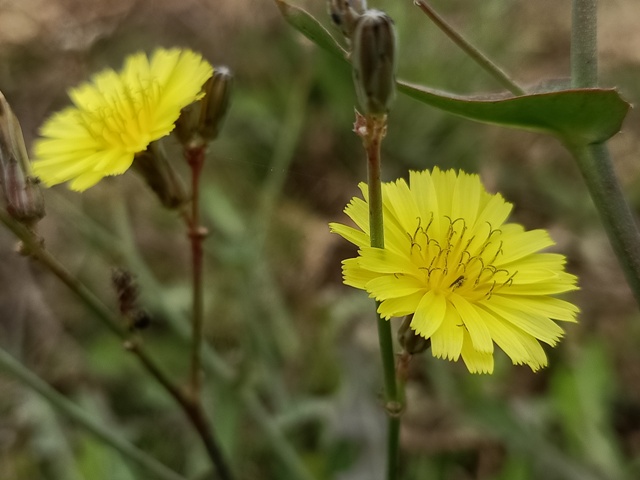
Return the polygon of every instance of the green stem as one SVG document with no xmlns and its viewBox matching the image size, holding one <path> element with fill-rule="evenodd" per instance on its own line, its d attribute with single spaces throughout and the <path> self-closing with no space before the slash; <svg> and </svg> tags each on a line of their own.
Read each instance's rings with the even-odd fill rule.
<svg viewBox="0 0 640 480">
<path fill-rule="evenodd" d="M 82 426 L 102 441 L 158 478 L 162 480 L 184 480 L 186 479 L 146 454 L 127 441 L 115 435 L 80 408 L 55 390 L 16 360 L 5 350 L 0 349 L 0 368 L 27 387 L 38 393 L 62 413 Z"/>
<path fill-rule="evenodd" d="M 597 40 L 597 0 L 572 0 L 572 7 L 571 59 L 571 74 L 572 86 L 575 88 L 586 88 L 597 87 L 598 81 Z"/>
<path fill-rule="evenodd" d="M 361 135 L 367 156 L 369 220 L 370 246 L 377 248 L 384 248 L 383 204 L 382 199 L 380 146 L 386 132 L 386 116 L 367 115 L 363 120 L 359 115 L 356 124 L 356 132 Z M 390 323 L 378 316 L 377 325 L 385 388 L 385 406 L 388 416 L 387 447 L 387 459 L 386 480 L 393 480 L 397 477 L 399 457 L 399 442 L 401 401 L 396 378 L 394 347 Z"/>
<path fill-rule="evenodd" d="M 504 87 L 516 96 L 525 95 L 526 92 L 513 80 L 484 54 L 474 46 L 459 33 L 449 24 L 424 0 L 419 0 L 414 2 L 444 33 L 484 70 L 492 76 Z"/>
<path fill-rule="evenodd" d="M 632 214 L 618 182 L 606 144 L 576 145 L 567 141 L 568 148 L 574 155 L 594 203 L 598 211 L 612 246 L 637 301 L 640 306 L 640 236 Z M 597 0 L 572 0 L 572 38 L 571 52 L 572 86 L 576 88 L 586 88 L 597 87 L 598 77 L 597 46 Z"/>
<path fill-rule="evenodd" d="M 640 305 L 640 234 L 615 174 L 607 146 L 603 144 L 594 144 L 585 146 L 568 146 L 577 162 L 592 199 L 597 209 L 612 246 L 638 304 Z"/>
</svg>

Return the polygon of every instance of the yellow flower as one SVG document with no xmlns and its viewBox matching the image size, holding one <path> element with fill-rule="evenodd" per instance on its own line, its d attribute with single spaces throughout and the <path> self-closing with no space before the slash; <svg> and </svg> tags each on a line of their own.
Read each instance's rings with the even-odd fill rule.
<svg viewBox="0 0 640 480">
<path fill-rule="evenodd" d="M 41 138 L 36 141 L 34 147 L 35 160 L 33 165 L 34 173 L 49 186 L 72 180 L 70 189 L 82 191 L 94 185 L 105 176 L 123 174 L 131 165 L 136 153 L 144 151 L 149 143 L 171 133 L 182 108 L 200 98 L 202 85 L 214 73 L 211 65 L 198 54 L 188 50 L 172 49 L 157 49 L 150 61 L 144 53 L 137 53 L 128 57 L 121 72 L 107 69 L 95 75 L 89 82 L 72 89 L 69 94 L 74 105 L 55 114 L 45 122 L 40 131 Z"/>
<path fill-rule="evenodd" d="M 386 319 L 414 314 L 410 326 L 418 335 L 431 340 L 432 356 L 457 361 L 461 355 L 470 373 L 493 373 L 494 342 L 517 364 L 525 364 L 535 371 L 547 365 L 547 357 L 539 341 L 554 346 L 563 334 L 563 329 L 553 320 L 574 322 L 579 308 L 552 295 L 577 289 L 575 276 L 564 272 L 565 257 L 559 254 L 537 252 L 554 244 L 545 230 L 525 231 L 521 225 L 505 222 L 512 208 L 501 196 L 486 193 L 478 176 L 450 170 L 445 172 L 435 169 L 431 172 L 411 172 L 409 186 L 403 179 L 383 185 L 385 249 L 370 248 L 367 185 L 359 185 L 365 199 L 353 198 L 344 211 L 357 225 L 358 229 L 336 223 L 330 224 L 331 230 L 359 247 L 358 257 L 343 261 L 344 284 L 365 290 L 380 303 L 378 313 Z"/>
</svg>

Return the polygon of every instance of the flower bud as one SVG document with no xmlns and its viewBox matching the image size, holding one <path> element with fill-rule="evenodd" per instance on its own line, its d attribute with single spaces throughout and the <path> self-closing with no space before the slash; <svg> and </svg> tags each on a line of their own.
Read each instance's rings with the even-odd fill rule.
<svg viewBox="0 0 640 480">
<path fill-rule="evenodd" d="M 213 76 L 203 85 L 204 95 L 201 100 L 184 108 L 176 124 L 175 132 L 182 145 L 189 145 L 199 140 L 209 141 L 216 138 L 221 128 L 230 104 L 230 100 L 233 81 L 233 76 L 227 67 L 222 66 L 214 68 Z"/>
<path fill-rule="evenodd" d="M 216 138 L 222 126 L 229 107 L 233 82 L 233 77 L 230 71 L 226 66 L 214 68 L 213 76 L 209 79 L 205 85 L 206 94 L 203 100 L 203 110 L 204 114 L 202 130 L 202 136 L 207 139 L 211 140 Z"/>
<path fill-rule="evenodd" d="M 147 184 L 156 195 L 164 207 L 171 209 L 176 209 L 188 201 L 188 195 L 179 176 L 170 164 L 157 142 L 153 142 L 145 151 L 141 152 L 135 156 L 133 164 L 134 170 L 142 176 Z"/>
<path fill-rule="evenodd" d="M 12 111 L 4 96 L 0 92 L 0 182 L 6 206 L 7 213 L 20 222 L 31 224 L 43 217 L 45 212 L 43 196 L 39 186 L 39 181 L 32 175 L 28 156 L 21 128 L 18 120 Z"/>
<path fill-rule="evenodd" d="M 413 314 L 405 317 L 397 333 L 398 342 L 403 348 L 406 353 L 412 355 L 424 352 L 431 346 L 431 340 L 420 336 L 411 328 L 411 323 L 413 319 Z"/>
<path fill-rule="evenodd" d="M 358 20 L 354 34 L 352 38 L 353 46 L 351 57 L 354 81 L 359 103 L 365 114 L 386 114 L 390 104 L 395 95 L 396 45 L 396 37 L 394 24 L 390 17 L 383 12 L 375 10 L 367 10 Z"/>
<path fill-rule="evenodd" d="M 347 39 L 351 38 L 355 30 L 358 19 L 366 10 L 366 0 L 328 0 L 328 10 L 331 18 L 336 25 Z"/>
</svg>

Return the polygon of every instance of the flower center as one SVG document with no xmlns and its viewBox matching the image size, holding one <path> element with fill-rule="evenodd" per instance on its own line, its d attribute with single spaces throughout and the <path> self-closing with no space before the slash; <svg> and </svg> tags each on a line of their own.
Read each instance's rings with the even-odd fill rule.
<svg viewBox="0 0 640 480">
<path fill-rule="evenodd" d="M 410 259 L 423 272 L 425 285 L 430 290 L 435 290 L 447 295 L 455 291 L 471 300 L 489 299 L 499 289 L 510 286 L 517 271 L 512 273 L 508 269 L 498 268 L 494 264 L 502 253 L 502 230 L 493 228 L 488 222 L 469 228 L 464 218 L 451 219 L 448 215 L 435 220 L 433 211 L 427 223 L 422 217 L 418 217 L 416 231 L 407 234 L 410 241 Z"/>
</svg>

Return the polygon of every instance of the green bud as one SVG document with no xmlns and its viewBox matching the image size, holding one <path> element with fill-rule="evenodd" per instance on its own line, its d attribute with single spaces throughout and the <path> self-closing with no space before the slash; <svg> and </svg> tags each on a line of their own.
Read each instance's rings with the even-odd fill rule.
<svg viewBox="0 0 640 480">
<path fill-rule="evenodd" d="M 411 323 L 413 319 L 413 315 L 409 315 L 404 318 L 403 322 L 398 330 L 397 335 L 399 344 L 403 347 L 404 351 L 411 355 L 421 353 L 427 350 L 431 345 L 431 340 L 420 336 L 411 328 Z"/>
<path fill-rule="evenodd" d="M 354 33 L 358 19 L 366 10 L 366 0 L 328 0 L 328 9 L 330 17 L 346 38 L 350 39 Z"/>
<path fill-rule="evenodd" d="M 134 159 L 133 166 L 134 170 L 142 176 L 147 184 L 156 195 L 164 207 L 171 209 L 175 209 L 186 203 L 189 199 L 182 182 L 180 178 L 167 159 L 165 154 L 157 142 L 153 142 L 148 149 L 137 154 Z"/>
<path fill-rule="evenodd" d="M 31 224 L 43 217 L 45 213 L 43 196 L 39 186 L 39 181 L 32 174 L 29 160 L 21 128 L 18 120 L 4 96 L 0 92 L 0 183 L 6 206 L 7 213 L 17 220 L 26 224 Z"/>
<path fill-rule="evenodd" d="M 352 39 L 353 43 L 353 49 L 351 54 L 354 82 L 359 103 L 365 114 L 386 114 L 390 104 L 395 95 L 396 45 L 396 37 L 394 24 L 390 17 L 383 12 L 375 10 L 367 10 L 359 19 Z"/>
<path fill-rule="evenodd" d="M 200 123 L 201 100 L 189 105 L 183 108 L 178 119 L 175 124 L 174 134 L 182 145 L 189 145 L 193 142 L 201 139 L 199 135 Z"/>
<path fill-rule="evenodd" d="M 206 94 L 203 100 L 203 109 L 202 136 L 207 139 L 212 140 L 216 138 L 222 126 L 230 104 L 231 93 L 233 84 L 233 77 L 230 70 L 225 66 L 214 68 L 213 76 L 209 79 L 205 85 Z"/>
<path fill-rule="evenodd" d="M 230 104 L 230 100 L 233 81 L 233 76 L 227 67 L 214 67 L 214 72 L 212 76 L 203 86 L 204 95 L 202 99 L 184 108 L 176 124 L 175 132 L 182 145 L 190 145 L 194 143 L 211 141 L 217 137 L 221 128 Z"/>
</svg>

